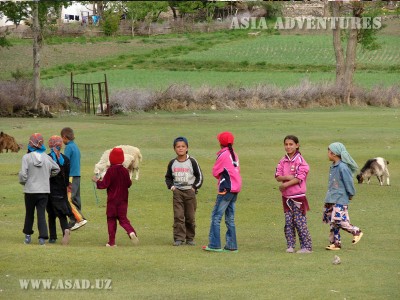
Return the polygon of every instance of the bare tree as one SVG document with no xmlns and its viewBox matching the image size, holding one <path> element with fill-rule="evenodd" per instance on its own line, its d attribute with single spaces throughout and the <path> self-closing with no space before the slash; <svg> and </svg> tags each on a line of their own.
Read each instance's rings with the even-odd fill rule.
<svg viewBox="0 0 400 300">
<path fill-rule="evenodd" d="M 359 42 L 366 50 L 376 49 L 380 47 L 376 42 L 376 33 L 380 28 L 375 28 L 372 26 L 364 26 L 363 22 L 368 22 L 362 18 L 366 8 L 364 2 L 357 2 L 345 3 L 337 1 L 331 1 L 332 17 L 332 22 L 336 22 L 335 26 L 333 26 L 333 44 L 336 60 L 336 86 L 342 96 L 342 100 L 349 104 L 350 104 L 350 97 L 353 85 L 353 78 L 356 67 L 357 46 Z M 352 18 L 340 19 L 346 14 Z M 347 44 L 346 47 L 346 51 L 344 51 L 344 40 Z M 340 27 L 346 27 L 345 29 Z"/>
<path fill-rule="evenodd" d="M 37 1 L 34 1 L 32 8 L 32 17 L 33 25 L 32 23 L 33 35 L 33 88 L 34 92 L 33 97 L 33 110 L 37 111 L 39 106 L 40 98 L 40 51 L 42 44 L 42 36 L 39 21 L 39 5 Z"/>
</svg>

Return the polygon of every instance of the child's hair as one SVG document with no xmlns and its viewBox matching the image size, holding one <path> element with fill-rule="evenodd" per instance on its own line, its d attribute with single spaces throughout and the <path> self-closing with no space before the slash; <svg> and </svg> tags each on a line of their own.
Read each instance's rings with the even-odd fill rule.
<svg viewBox="0 0 400 300">
<path fill-rule="evenodd" d="M 299 140 L 297 136 L 292 135 L 288 135 L 285 137 L 283 142 L 285 143 L 286 140 L 291 140 L 295 142 L 297 144 L 299 144 Z M 296 149 L 299 150 L 299 147 Z"/>
<path fill-rule="evenodd" d="M 64 137 L 68 139 L 69 140 L 74 140 L 74 138 L 75 140 L 74 133 L 73 129 L 69 127 L 66 127 L 62 129 L 60 134 L 62 138 L 63 137 Z"/>
<path fill-rule="evenodd" d="M 232 147 L 232 144 L 228 144 L 228 148 L 230 152 L 234 167 L 237 167 L 238 165 L 237 163 L 235 154 Z"/>
</svg>

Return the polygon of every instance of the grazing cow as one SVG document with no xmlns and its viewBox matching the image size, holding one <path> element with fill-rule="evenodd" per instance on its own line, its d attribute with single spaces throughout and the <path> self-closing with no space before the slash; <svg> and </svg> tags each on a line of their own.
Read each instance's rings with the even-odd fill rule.
<svg viewBox="0 0 400 300">
<path fill-rule="evenodd" d="M 382 186 L 386 178 L 386 181 L 387 185 L 390 185 L 389 176 L 390 176 L 389 171 L 387 165 L 390 163 L 381 157 L 375 157 L 377 158 L 370 159 L 366 162 L 364 166 L 361 170 L 359 174 L 357 175 L 357 179 L 359 184 L 363 183 L 365 179 L 369 185 L 371 176 L 375 175 L 378 179 L 381 186 Z"/>
<path fill-rule="evenodd" d="M 12 152 L 17 152 L 21 149 L 22 145 L 18 144 L 17 143 L 14 137 L 11 136 L 3 132 L 1 132 L 0 135 L 0 153 L 2 153 L 4 148 L 5 149 L 7 153 L 9 149 Z"/>
</svg>

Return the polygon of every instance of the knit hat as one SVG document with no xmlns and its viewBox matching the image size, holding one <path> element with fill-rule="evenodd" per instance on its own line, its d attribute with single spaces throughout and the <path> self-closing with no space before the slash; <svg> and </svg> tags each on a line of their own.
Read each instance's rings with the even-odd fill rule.
<svg viewBox="0 0 400 300">
<path fill-rule="evenodd" d="M 42 135 L 39 133 L 35 133 L 31 135 L 29 141 L 28 146 L 31 146 L 33 148 L 40 149 L 42 147 L 43 143 L 44 140 Z"/>
<path fill-rule="evenodd" d="M 110 153 L 109 158 L 111 165 L 122 164 L 124 161 L 124 153 L 122 149 L 120 148 L 113 148 L 111 152 Z"/>
<path fill-rule="evenodd" d="M 175 147 L 176 143 L 182 141 L 186 144 L 187 148 L 188 146 L 188 141 L 185 137 L 181 136 L 176 138 L 175 138 L 173 142 L 173 147 Z"/>
<path fill-rule="evenodd" d="M 63 144 L 63 141 L 61 137 L 56 135 L 52 135 L 48 142 L 49 149 L 50 148 L 54 148 L 58 147 L 61 148 Z"/>
<path fill-rule="evenodd" d="M 341 160 L 348 165 L 348 166 L 352 172 L 353 173 L 355 173 L 358 168 L 358 166 L 357 164 L 350 155 L 343 144 L 339 142 L 335 142 L 335 143 L 330 144 L 328 148 L 336 155 L 341 157 Z"/>
<path fill-rule="evenodd" d="M 217 138 L 220 144 L 225 147 L 229 144 L 233 145 L 234 141 L 234 137 L 232 133 L 230 132 L 222 132 L 217 135 Z"/>
</svg>

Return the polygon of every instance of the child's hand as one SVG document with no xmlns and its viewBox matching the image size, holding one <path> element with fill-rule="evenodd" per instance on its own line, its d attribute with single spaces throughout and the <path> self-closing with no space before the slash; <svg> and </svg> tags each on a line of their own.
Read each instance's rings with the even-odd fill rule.
<svg viewBox="0 0 400 300">
<path fill-rule="evenodd" d="M 173 186 L 169 189 L 172 191 L 174 191 L 176 188 L 177 187 Z"/>
<path fill-rule="evenodd" d="M 93 176 L 92 179 L 93 182 L 97 182 L 98 180 L 99 179 L 95 176 Z"/>
<path fill-rule="evenodd" d="M 281 192 L 285 190 L 286 189 L 286 185 L 284 183 L 280 185 L 279 188 L 279 189 Z"/>
</svg>

